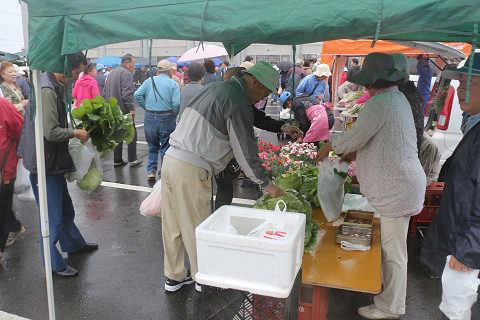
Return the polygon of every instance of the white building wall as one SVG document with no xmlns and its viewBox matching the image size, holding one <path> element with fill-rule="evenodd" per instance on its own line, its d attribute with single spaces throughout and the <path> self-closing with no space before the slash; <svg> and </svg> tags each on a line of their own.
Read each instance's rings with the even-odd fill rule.
<svg viewBox="0 0 480 320">
<path fill-rule="evenodd" d="M 253 56 L 256 62 L 260 60 L 275 64 L 283 60 L 288 60 L 293 61 L 292 56 L 292 46 L 286 45 L 252 44 L 234 58 L 233 65 L 239 65 L 247 55 Z M 88 50 L 87 56 L 94 59 L 99 58 L 102 53 L 105 55 L 113 55 L 121 57 L 126 54 L 129 53 L 137 57 L 142 56 L 142 40 L 126 42 L 103 46 L 104 50 L 97 48 Z M 183 40 L 155 39 L 152 43 L 152 57 L 158 61 L 164 58 L 172 56 L 181 56 L 187 49 L 187 41 Z M 314 59 L 321 56 L 322 42 L 316 42 L 318 43 L 304 44 L 298 47 L 300 52 L 297 52 L 297 56 Z M 221 42 L 205 42 L 205 44 L 212 44 L 222 46 Z M 147 40 L 147 52 L 149 52 L 150 40 Z M 229 57 L 217 57 L 222 60 L 229 60 Z M 199 41 L 194 41 L 194 45 L 198 47 Z"/>
</svg>

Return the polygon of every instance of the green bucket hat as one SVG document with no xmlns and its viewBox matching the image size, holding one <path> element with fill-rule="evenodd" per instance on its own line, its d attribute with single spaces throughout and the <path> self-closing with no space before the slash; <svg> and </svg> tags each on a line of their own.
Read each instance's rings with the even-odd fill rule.
<svg viewBox="0 0 480 320">
<path fill-rule="evenodd" d="M 403 71 L 396 69 L 395 66 L 394 59 L 388 54 L 376 52 L 371 53 L 365 57 L 361 71 L 357 74 L 347 79 L 347 81 L 362 85 L 375 83 L 379 79 L 390 81 L 397 81 L 406 77 L 408 75 Z"/>
<path fill-rule="evenodd" d="M 271 65 L 263 61 L 259 61 L 253 66 L 247 70 L 242 70 L 243 73 L 250 73 L 256 78 L 266 87 L 271 90 L 274 94 L 278 96 L 277 88 L 278 82 L 279 84 L 280 75 L 278 71 L 274 69 Z"/>
</svg>

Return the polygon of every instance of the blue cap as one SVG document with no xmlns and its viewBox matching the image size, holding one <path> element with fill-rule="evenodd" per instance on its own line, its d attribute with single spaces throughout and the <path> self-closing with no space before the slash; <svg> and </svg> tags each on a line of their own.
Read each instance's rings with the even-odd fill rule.
<svg viewBox="0 0 480 320">
<path fill-rule="evenodd" d="M 144 67 L 145 69 L 145 65 L 141 65 L 140 67 Z"/>
<path fill-rule="evenodd" d="M 442 72 L 442 76 L 449 79 L 460 79 L 460 75 L 463 74 L 468 74 L 469 70 L 469 66 L 472 55 L 469 56 L 469 57 L 462 68 L 454 69 L 450 70 L 446 70 Z M 480 52 L 476 52 L 474 55 L 474 59 L 472 69 L 472 75 L 479 76 L 480 76 Z"/>
<path fill-rule="evenodd" d="M 284 91 L 280 96 L 279 99 L 282 106 L 283 106 L 283 105 L 292 95 L 293 94 L 288 91 Z"/>
<path fill-rule="evenodd" d="M 104 67 L 104 65 L 102 64 L 97 63 L 96 66 L 96 70 L 99 71 L 103 69 Z"/>
</svg>

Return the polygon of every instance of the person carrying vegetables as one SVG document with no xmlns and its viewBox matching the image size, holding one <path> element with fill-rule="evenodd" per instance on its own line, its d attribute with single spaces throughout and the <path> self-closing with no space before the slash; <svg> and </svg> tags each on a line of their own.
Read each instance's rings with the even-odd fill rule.
<svg viewBox="0 0 480 320">
<path fill-rule="evenodd" d="M 405 71 L 395 69 L 394 60 L 390 55 L 383 53 L 371 53 L 365 58 L 362 71 L 347 80 L 365 86 L 371 96 L 364 106 L 356 121 L 349 130 L 322 147 L 317 154 L 317 158 L 320 162 L 329 155 L 330 151 L 334 151 L 338 154 L 343 154 L 342 159 L 348 161 L 356 159 L 358 179 L 362 187 L 362 192 L 380 215 L 383 283 L 383 292 L 374 297 L 374 304 L 357 309 L 362 317 L 369 319 L 396 319 L 405 313 L 407 274 L 407 250 L 406 241 L 410 217 L 419 213 L 423 207 L 426 184 L 426 177 L 417 155 L 416 134 L 412 112 L 408 101 L 398 89 L 395 82 L 406 77 Z"/>
<path fill-rule="evenodd" d="M 248 70 L 244 70 L 242 78 L 234 77 L 228 81 L 215 82 L 203 87 L 187 106 L 177 127 L 170 137 L 170 147 L 165 154 L 161 188 L 162 234 L 165 255 L 164 262 L 164 271 L 166 278 L 165 291 L 175 292 L 184 285 L 193 283 L 198 269 L 195 235 L 195 228 L 210 215 L 210 201 L 212 194 L 212 176 L 220 173 L 234 156 L 247 177 L 256 183 L 274 198 L 286 193 L 272 182 L 258 155 L 258 149 L 253 128 L 253 114 L 251 105 L 257 102 L 276 90 L 280 73 L 267 63 L 261 61 Z M 184 266 L 184 249 L 186 249 L 190 261 L 191 275 Z M 196 286 L 197 291 L 201 291 L 201 286 Z"/>
<path fill-rule="evenodd" d="M 78 79 L 80 73 L 87 63 L 84 54 L 80 52 L 67 56 L 71 66 L 71 71 L 69 75 L 60 73 L 44 72 L 41 77 L 41 96 L 43 108 L 43 117 L 46 179 L 50 247 L 52 270 L 57 276 L 70 277 L 77 276 L 79 271 L 67 265 L 55 244 L 59 241 L 62 251 L 72 255 L 94 251 L 99 247 L 96 243 L 87 243 L 78 229 L 74 222 L 75 212 L 67 186 L 66 173 L 76 171 L 68 149 L 69 140 L 75 137 L 84 143 L 90 138 L 86 130 L 76 130 L 68 128 L 66 103 L 64 91 L 68 81 L 73 82 Z M 36 162 L 34 122 L 30 120 L 30 108 L 27 108 L 19 148 L 18 155 L 24 158 L 24 166 L 30 173 L 30 179 L 35 199 L 39 203 L 37 168 Z"/>
</svg>

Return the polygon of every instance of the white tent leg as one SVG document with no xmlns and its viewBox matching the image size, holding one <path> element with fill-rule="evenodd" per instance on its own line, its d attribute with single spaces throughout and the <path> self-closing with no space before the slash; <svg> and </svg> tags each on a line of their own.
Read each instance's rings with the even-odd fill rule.
<svg viewBox="0 0 480 320">
<path fill-rule="evenodd" d="M 40 216 L 40 220 L 42 237 L 44 254 L 44 261 L 46 277 L 47 293 L 49 315 L 49 319 L 52 320 L 56 319 L 55 314 L 55 310 L 53 285 L 49 239 L 48 208 L 47 203 L 46 182 L 45 159 L 44 154 L 43 125 L 41 88 L 41 84 L 40 80 L 41 72 L 40 70 L 33 70 L 33 79 L 35 94 L 36 105 L 35 126 L 36 157 L 37 163 L 38 189 L 38 193 Z"/>
</svg>

